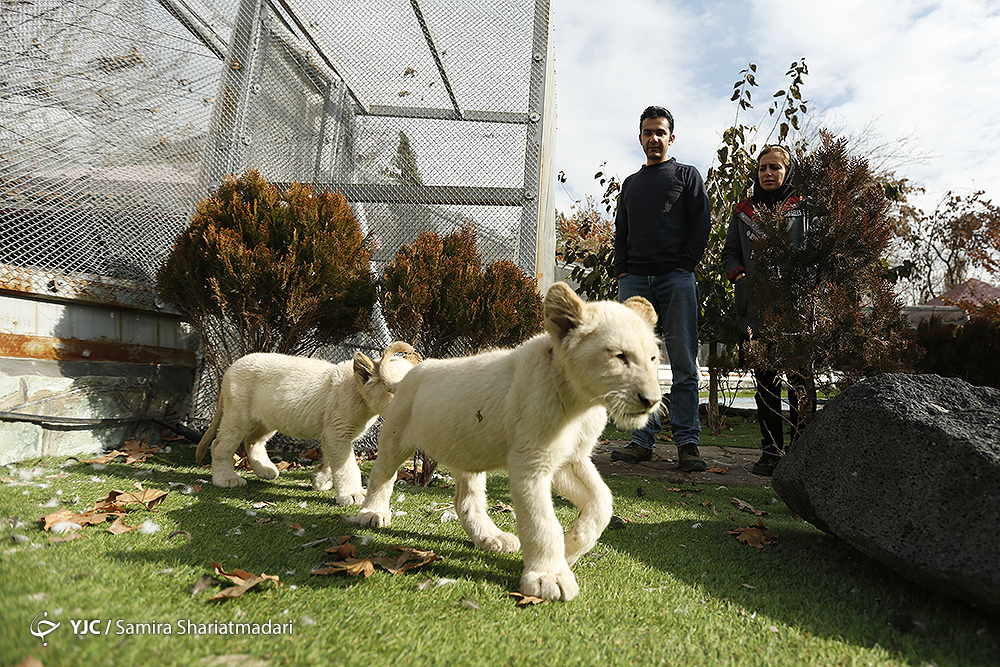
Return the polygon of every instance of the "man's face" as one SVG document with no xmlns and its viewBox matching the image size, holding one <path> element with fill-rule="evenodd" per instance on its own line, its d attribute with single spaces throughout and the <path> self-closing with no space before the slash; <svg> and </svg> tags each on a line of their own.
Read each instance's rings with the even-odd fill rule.
<svg viewBox="0 0 1000 667">
<path fill-rule="evenodd" d="M 669 121 L 664 117 L 648 118 L 642 121 L 639 141 L 647 157 L 647 166 L 668 160 L 668 148 L 673 142 L 675 137 L 671 132 Z"/>
</svg>

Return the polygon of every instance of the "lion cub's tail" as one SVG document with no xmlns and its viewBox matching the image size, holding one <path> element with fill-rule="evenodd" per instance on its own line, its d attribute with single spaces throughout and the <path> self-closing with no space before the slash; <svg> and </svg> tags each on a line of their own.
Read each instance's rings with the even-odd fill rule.
<svg viewBox="0 0 1000 667">
<path fill-rule="evenodd" d="M 195 458 L 197 463 L 200 463 L 213 440 L 217 432 L 221 419 L 223 410 L 221 399 L 209 427 L 199 442 L 196 451 Z"/>
</svg>

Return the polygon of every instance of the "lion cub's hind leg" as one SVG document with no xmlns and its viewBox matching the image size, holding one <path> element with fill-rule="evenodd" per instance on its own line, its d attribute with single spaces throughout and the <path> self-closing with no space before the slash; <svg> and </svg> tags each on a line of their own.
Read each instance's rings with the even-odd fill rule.
<svg viewBox="0 0 1000 667">
<path fill-rule="evenodd" d="M 327 491 L 336 488 L 336 503 L 340 505 L 361 504 L 365 499 L 365 491 L 362 484 L 360 470 L 354 453 L 353 442 L 364 430 L 337 425 L 325 428 L 322 440 L 322 460 L 313 472 L 311 479 L 313 488 L 319 491 Z"/>
<path fill-rule="evenodd" d="M 517 551 L 520 547 L 520 542 L 517 536 L 500 530 L 487 514 L 486 473 L 469 473 L 453 470 L 452 471 L 455 481 L 455 508 L 460 522 L 476 546 L 487 552 L 499 552 L 508 553 Z"/>
<path fill-rule="evenodd" d="M 233 457 L 243 439 L 245 434 L 252 432 L 253 428 L 233 418 L 227 411 L 223 415 L 216 437 L 211 446 L 211 457 L 212 479 L 213 485 L 226 488 L 245 486 L 248 482 L 235 472 Z"/>
<path fill-rule="evenodd" d="M 263 425 L 258 423 L 243 440 L 250 465 L 257 476 L 263 479 L 274 479 L 280 474 L 277 468 L 271 461 L 266 451 L 266 443 L 276 431 L 266 429 Z"/>
</svg>

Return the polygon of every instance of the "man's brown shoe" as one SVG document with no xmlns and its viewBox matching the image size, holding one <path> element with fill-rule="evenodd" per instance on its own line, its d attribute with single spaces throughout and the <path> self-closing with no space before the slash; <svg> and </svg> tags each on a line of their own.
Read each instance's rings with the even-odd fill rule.
<svg viewBox="0 0 1000 667">
<path fill-rule="evenodd" d="M 633 442 L 623 450 L 613 450 L 611 454 L 611 461 L 620 461 L 628 463 L 634 463 L 652 460 L 652 450 L 644 447 Z"/>
<path fill-rule="evenodd" d="M 681 469 L 686 472 L 699 472 L 707 470 L 708 467 L 706 461 L 701 458 L 697 443 L 688 443 L 683 445 L 678 445 L 678 452 Z"/>
</svg>

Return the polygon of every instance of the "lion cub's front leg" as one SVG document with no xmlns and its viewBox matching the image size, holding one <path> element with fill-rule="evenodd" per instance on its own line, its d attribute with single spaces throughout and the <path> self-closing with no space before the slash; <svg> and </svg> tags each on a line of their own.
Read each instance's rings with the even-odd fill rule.
<svg viewBox="0 0 1000 667">
<path fill-rule="evenodd" d="M 579 592 L 579 586 L 566 560 L 562 527 L 555 514 L 551 496 L 551 478 L 535 469 L 510 467 L 511 492 L 515 508 L 524 556 L 524 567 L 519 589 L 522 594 L 553 600 L 572 600 Z"/>
<path fill-rule="evenodd" d="M 452 471 L 455 481 L 455 508 L 461 524 L 476 546 L 488 552 L 496 552 L 509 553 L 517 551 L 520 547 L 520 542 L 517 536 L 500 530 L 489 517 L 486 510 L 486 473 L 469 473 L 452 470 Z"/>
<path fill-rule="evenodd" d="M 346 520 L 365 526 L 378 527 L 388 527 L 391 523 L 390 498 L 394 481 L 396 477 L 396 470 L 406 457 L 408 453 L 395 451 L 393 446 L 388 443 L 384 433 L 379 442 L 379 453 L 369 477 L 368 489 L 364 503 L 358 514 Z"/>
</svg>

